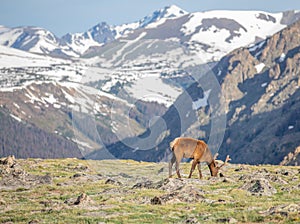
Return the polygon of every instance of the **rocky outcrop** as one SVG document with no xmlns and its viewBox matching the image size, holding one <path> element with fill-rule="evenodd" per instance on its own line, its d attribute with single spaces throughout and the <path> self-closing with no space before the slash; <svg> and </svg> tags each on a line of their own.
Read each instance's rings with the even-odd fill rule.
<svg viewBox="0 0 300 224">
<path fill-rule="evenodd" d="M 298 166 L 300 163 L 300 146 L 296 148 L 294 152 L 292 152 L 288 153 L 288 155 L 284 157 L 283 161 L 279 164 L 282 165 L 293 165 Z"/>
<path fill-rule="evenodd" d="M 19 164 L 16 160 L 14 156 L 8 156 L 8 157 L 0 159 L 0 189 L 12 189 L 21 187 L 28 188 L 32 187 L 36 185 L 45 184 L 51 184 L 52 182 L 52 178 L 51 176 L 47 174 L 43 176 L 35 175 L 27 173 Z"/>
</svg>

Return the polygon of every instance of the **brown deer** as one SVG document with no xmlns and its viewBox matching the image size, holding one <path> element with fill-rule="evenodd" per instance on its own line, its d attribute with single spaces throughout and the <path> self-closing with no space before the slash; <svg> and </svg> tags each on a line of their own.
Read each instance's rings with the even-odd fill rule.
<svg viewBox="0 0 300 224">
<path fill-rule="evenodd" d="M 215 160 L 218 154 L 217 154 L 213 158 L 212 154 L 207 145 L 204 141 L 191 138 L 184 137 L 180 137 L 175 139 L 170 143 L 170 147 L 173 153 L 173 156 L 169 164 L 169 177 L 172 177 L 172 167 L 175 162 L 176 171 L 178 178 L 182 178 L 179 171 L 179 165 L 183 157 L 184 158 L 189 158 L 193 159 L 193 161 L 190 172 L 188 178 L 191 178 L 193 172 L 197 164 L 198 166 L 199 176 L 201 180 L 202 178 L 201 167 L 200 162 L 206 162 L 210 170 L 211 176 L 217 176 L 218 172 L 230 159 L 228 154 L 225 161 L 221 166 L 217 167 L 217 164 Z"/>
</svg>

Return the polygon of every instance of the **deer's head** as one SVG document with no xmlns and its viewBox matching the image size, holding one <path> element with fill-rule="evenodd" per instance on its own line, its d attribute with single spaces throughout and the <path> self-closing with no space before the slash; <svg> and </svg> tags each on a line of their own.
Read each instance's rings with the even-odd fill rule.
<svg viewBox="0 0 300 224">
<path fill-rule="evenodd" d="M 231 159 L 228 154 L 224 162 L 224 163 L 219 166 L 218 167 L 218 162 L 217 164 L 216 159 L 218 155 L 218 153 L 216 153 L 212 161 L 209 165 L 209 167 L 211 175 L 212 176 L 216 177 L 220 169 L 228 163 L 228 161 L 230 161 Z"/>
</svg>

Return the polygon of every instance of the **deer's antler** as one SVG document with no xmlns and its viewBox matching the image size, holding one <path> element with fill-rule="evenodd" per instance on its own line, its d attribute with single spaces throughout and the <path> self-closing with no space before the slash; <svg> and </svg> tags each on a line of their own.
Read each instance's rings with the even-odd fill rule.
<svg viewBox="0 0 300 224">
<path fill-rule="evenodd" d="M 213 160 L 216 160 L 217 156 L 218 158 L 219 153 L 216 153 L 213 158 Z"/>
<path fill-rule="evenodd" d="M 221 168 L 228 163 L 228 161 L 232 160 L 231 159 L 229 155 L 228 154 L 224 162 L 219 168 L 220 169 Z"/>
</svg>

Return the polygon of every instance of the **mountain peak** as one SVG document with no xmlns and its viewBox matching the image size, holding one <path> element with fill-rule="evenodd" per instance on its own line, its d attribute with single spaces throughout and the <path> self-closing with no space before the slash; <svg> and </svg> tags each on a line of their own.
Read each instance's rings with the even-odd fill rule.
<svg viewBox="0 0 300 224">
<path fill-rule="evenodd" d="M 161 9 L 163 15 L 165 15 L 162 17 L 166 18 L 177 17 L 182 16 L 188 13 L 188 12 L 185 11 L 176 5 L 170 5 L 172 6 L 168 6 L 163 9 Z"/>
<path fill-rule="evenodd" d="M 187 14 L 188 13 L 177 6 L 175 5 L 170 5 L 172 6 L 167 6 L 161 9 L 155 11 L 151 14 L 143 18 L 140 22 L 140 27 L 145 27 L 151 23 L 157 22 L 159 20 L 165 18 L 165 19 L 174 18 L 180 17 Z"/>
</svg>

